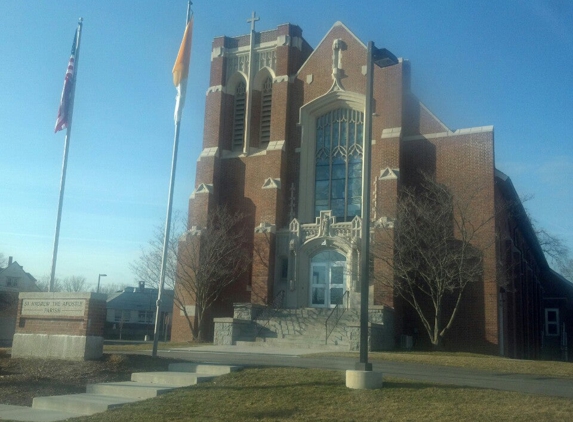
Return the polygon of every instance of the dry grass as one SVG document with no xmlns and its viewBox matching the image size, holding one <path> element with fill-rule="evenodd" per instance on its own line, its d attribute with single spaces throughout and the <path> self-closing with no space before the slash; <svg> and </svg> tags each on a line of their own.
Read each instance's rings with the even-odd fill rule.
<svg viewBox="0 0 573 422">
<path fill-rule="evenodd" d="M 369 352 L 369 360 L 373 362 L 380 361 L 395 361 L 466 368 L 495 372 L 540 375 L 567 378 L 573 378 L 573 365 L 567 362 L 531 360 L 522 360 L 510 359 L 496 356 L 475 354 L 471 353 L 439 352 Z M 358 353 L 337 353 L 336 356 L 354 357 L 358 358 Z M 318 355 L 306 355 L 315 357 Z"/>
<path fill-rule="evenodd" d="M 420 363 L 430 365 L 440 365 L 476 369 L 487 371 L 521 374 L 543 375 L 556 377 L 573 378 L 573 366 L 570 362 L 565 362 L 534 360 L 526 360 L 510 359 L 497 356 L 481 355 L 473 353 L 415 352 L 395 353 L 375 352 L 370 354 L 371 360 L 389 360 Z"/>
<path fill-rule="evenodd" d="M 146 343 L 128 344 L 110 344 L 104 345 L 104 353 L 117 352 L 147 351 L 152 350 L 153 344 L 151 341 Z M 205 345 L 205 343 L 183 342 L 158 342 L 158 350 L 164 350 L 176 348 L 184 348 Z"/>
<path fill-rule="evenodd" d="M 387 378 L 382 390 L 350 390 L 345 387 L 345 376 L 343 372 L 322 370 L 270 368 L 266 369 L 251 369 L 221 377 L 215 381 L 184 389 L 149 400 L 82 419 L 87 422 L 129 421 L 133 420 L 142 421 L 309 421 L 405 421 L 428 420 L 455 421 L 463 420 L 486 421 L 570 420 L 573 410 L 573 404 L 571 400 L 489 390 L 412 382 Z"/>
</svg>

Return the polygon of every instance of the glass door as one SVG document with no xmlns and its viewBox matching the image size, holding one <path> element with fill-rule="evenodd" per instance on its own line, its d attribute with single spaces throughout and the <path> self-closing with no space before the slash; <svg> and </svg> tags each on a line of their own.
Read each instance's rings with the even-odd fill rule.
<svg viewBox="0 0 573 422">
<path fill-rule="evenodd" d="M 346 264 L 344 255 L 334 251 L 325 251 L 316 255 L 311 259 L 310 302 L 310 306 L 315 307 L 333 307 L 338 304 L 342 305 L 344 294 L 346 290 L 346 275 L 345 277 Z"/>
<path fill-rule="evenodd" d="M 327 288 L 328 284 L 327 279 L 327 265 L 323 263 L 318 264 L 314 263 L 310 266 L 312 267 L 311 274 L 311 307 L 327 307 Z"/>
</svg>

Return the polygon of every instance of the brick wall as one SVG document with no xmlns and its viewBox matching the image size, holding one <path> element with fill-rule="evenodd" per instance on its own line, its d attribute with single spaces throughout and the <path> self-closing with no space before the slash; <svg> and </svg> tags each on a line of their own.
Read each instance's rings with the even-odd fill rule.
<svg viewBox="0 0 573 422">
<path fill-rule="evenodd" d="M 245 225 L 254 258 L 257 249 L 264 249 L 262 256 L 267 265 L 254 261 L 243 280 L 230 287 L 213 311 L 213 315 L 222 315 L 230 310 L 233 302 L 246 301 L 264 303 L 272 299 L 274 253 L 272 241 L 268 249 L 260 248 L 261 236 L 253 234 L 255 227 L 262 223 L 274 224 L 278 230 L 289 224 L 288 210 L 291 185 L 295 188 L 295 214 L 297 209 L 300 167 L 301 129 L 298 125 L 300 108 L 329 92 L 333 85 L 333 41 L 341 40 L 339 82 L 345 91 L 364 95 L 366 82 L 362 69 L 366 64 L 366 47 L 342 25 L 335 25 L 314 51 L 303 38 L 302 49 L 289 45 L 277 45 L 276 81 L 273 85 L 270 141 L 285 141 L 282 150 L 270 150 L 253 154 L 230 154 L 233 119 L 233 94 L 225 93 L 226 73 L 226 59 L 224 55 L 212 59 L 210 87 L 224 86 L 208 93 L 206 101 L 204 148 L 219 147 L 218 157 L 202 157 L 197 166 L 197 184 L 206 183 L 213 185 L 212 194 L 196 194 L 189 204 L 189 226 L 205 223 L 207 213 L 216 206 L 225 205 L 233 211 L 238 210 L 246 214 Z M 461 348 L 480 348 L 492 352 L 497 348 L 499 333 L 497 309 L 499 270 L 497 266 L 499 251 L 495 243 L 496 219 L 485 222 L 495 211 L 494 172 L 495 168 L 493 134 L 491 129 L 452 132 L 422 104 L 410 90 L 411 64 L 401 59 L 397 65 L 375 69 L 372 163 L 373 206 L 376 210 L 376 218 L 394 218 L 400 187 L 420 183 L 420 170 L 431 175 L 450 189 L 455 198 L 472 202 L 469 218 L 476 224 L 485 224 L 474 244 L 484 252 L 484 274 L 482 280 L 468 287 L 464 301 L 450 334 L 451 341 Z M 419 321 L 403 302 L 394 298 L 391 291 L 379 284 L 374 284 L 374 303 L 395 307 L 395 318 L 398 334 L 413 329 Z M 259 120 L 260 93 L 253 94 L 250 146 L 259 147 Z M 258 39 L 272 40 L 282 36 L 303 37 L 300 27 L 286 24 L 262 34 Z M 248 35 L 234 38 L 221 37 L 214 40 L 213 48 L 234 48 L 248 44 Z M 189 339 L 187 323 L 178 319 L 179 311 L 174 309 L 173 339 Z M 517 303 L 525 303 L 526 299 L 514 298 L 512 304 L 520 315 L 511 318 L 523 320 L 527 310 Z M 267 178 L 280 180 L 280 188 L 261 189 Z M 520 337 L 533 337 L 528 319 Z M 393 171 L 397 177 L 379 178 L 386 169 Z M 389 271 L 379 262 L 374 262 L 375 271 Z M 540 293 L 532 289 L 529 297 L 535 299 Z"/>
<path fill-rule="evenodd" d="M 16 333 L 21 334 L 51 334 L 81 336 L 98 336 L 103 337 L 103 333 L 106 315 L 106 306 L 105 295 L 88 293 L 21 293 L 18 304 L 18 314 L 16 324 Z M 22 309 L 23 301 L 28 299 L 42 301 L 50 301 L 54 300 L 67 301 L 85 300 L 84 314 L 82 316 L 22 315 Z"/>
</svg>

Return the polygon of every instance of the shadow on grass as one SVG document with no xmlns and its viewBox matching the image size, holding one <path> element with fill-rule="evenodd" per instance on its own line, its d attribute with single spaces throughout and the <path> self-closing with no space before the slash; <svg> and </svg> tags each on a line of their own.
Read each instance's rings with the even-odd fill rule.
<svg viewBox="0 0 573 422">
<path fill-rule="evenodd" d="M 249 390 L 255 391 L 258 390 L 281 389 L 288 388 L 311 387 L 339 387 L 341 384 L 337 382 L 300 382 L 302 383 L 279 384 L 262 384 L 259 386 L 229 385 L 207 384 L 207 383 L 189 387 L 190 388 L 194 388 L 206 390 L 236 390 L 240 391 Z"/>
<path fill-rule="evenodd" d="M 264 411 L 240 412 L 235 413 L 237 416 L 245 418 L 249 420 L 256 420 L 279 419 L 285 419 L 292 418 L 298 411 L 297 407 L 292 409 L 283 409 Z"/>
<path fill-rule="evenodd" d="M 474 387 L 460 386 L 448 384 L 436 384 L 417 382 L 409 382 L 403 381 L 391 380 L 389 381 L 383 381 L 383 389 L 408 389 L 413 390 L 436 389 L 450 390 L 467 389 L 482 389 L 479 387 Z"/>
<path fill-rule="evenodd" d="M 270 390 L 276 390 L 294 388 L 345 388 L 345 382 L 343 378 L 339 381 L 326 382 L 322 381 L 279 384 L 264 384 L 257 386 L 248 386 L 242 385 L 238 386 L 230 385 L 221 385 L 209 383 L 188 387 L 205 390 L 217 390 L 240 391 L 251 390 L 249 391 Z M 448 384 L 434 384 L 430 383 L 405 381 L 392 379 L 393 380 L 384 380 L 382 390 L 397 389 L 419 390 L 430 389 L 454 390 L 463 389 L 482 389 L 479 387 L 460 386 Z M 352 391 L 350 388 L 348 391 Z"/>
</svg>

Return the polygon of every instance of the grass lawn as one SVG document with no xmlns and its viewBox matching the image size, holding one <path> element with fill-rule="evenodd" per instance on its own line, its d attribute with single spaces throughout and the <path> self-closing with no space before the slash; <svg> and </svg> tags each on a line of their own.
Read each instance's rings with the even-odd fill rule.
<svg viewBox="0 0 573 422">
<path fill-rule="evenodd" d="M 439 365 L 481 370 L 493 372 L 513 373 L 537 375 L 566 378 L 573 378 L 573 364 L 569 362 L 512 359 L 496 356 L 472 353 L 448 352 L 394 351 L 396 352 L 369 352 L 369 360 L 373 362 L 380 361 L 398 361 L 434 365 Z M 128 345 L 113 344 L 104 346 L 104 352 L 108 353 L 115 352 L 123 352 L 151 350 L 152 343 Z M 210 345 L 205 343 L 194 343 L 190 342 L 184 343 L 158 342 L 158 349 L 162 350 Z M 304 357 L 334 356 L 354 358 L 358 360 L 358 352 L 347 352 L 343 353 L 320 353 L 302 356 Z"/>
<path fill-rule="evenodd" d="M 152 350 L 153 346 L 153 342 L 148 342 L 144 343 L 124 344 L 106 344 L 103 349 L 104 353 L 121 352 L 141 351 Z M 194 347 L 204 345 L 206 343 L 179 342 L 158 342 L 158 350 L 164 350 L 176 348 L 183 348 Z"/>
<path fill-rule="evenodd" d="M 369 352 L 369 361 L 373 362 L 380 361 L 397 361 L 408 362 L 432 365 L 439 365 L 481 370 L 496 372 L 540 375 L 565 378 L 573 378 L 573 364 L 569 362 L 530 360 L 522 360 L 512 359 L 496 356 L 477 354 L 473 353 L 435 352 L 408 352 Z M 336 356 L 358 357 L 358 353 L 337 353 Z"/>
<path fill-rule="evenodd" d="M 148 400 L 79 420 L 92 422 L 101 421 L 277 421 L 285 420 L 294 421 L 408 421 L 428 420 L 453 421 L 466 420 L 479 421 L 483 420 L 558 421 L 571 420 L 573 413 L 573 400 L 527 395 L 518 393 L 451 386 L 436 385 L 385 378 L 383 390 L 350 390 L 345 387 L 345 373 L 337 371 L 285 368 L 266 368 L 262 369 L 246 369 L 240 372 L 222 376 L 214 381 L 183 389 Z"/>
</svg>

